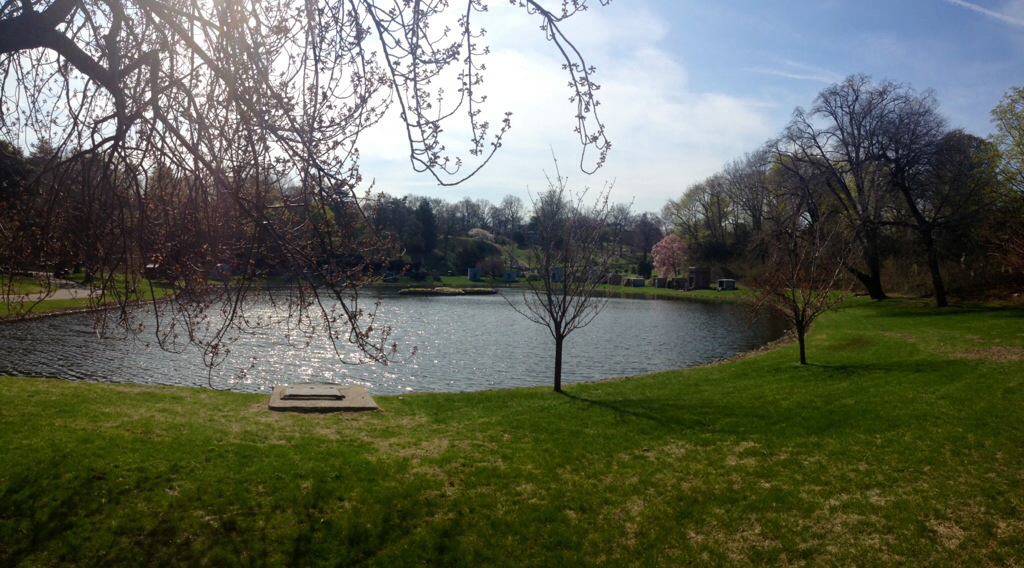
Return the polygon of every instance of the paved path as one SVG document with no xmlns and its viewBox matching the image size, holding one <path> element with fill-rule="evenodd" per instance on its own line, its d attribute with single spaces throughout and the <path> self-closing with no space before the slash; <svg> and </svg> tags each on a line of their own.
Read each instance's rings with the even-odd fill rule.
<svg viewBox="0 0 1024 568">
<path fill-rule="evenodd" d="M 13 294 L 9 297 L 4 296 L 0 296 L 0 301 L 23 302 L 35 302 L 45 300 L 66 300 L 71 299 L 88 298 L 97 291 L 88 286 L 73 281 L 60 279 L 52 279 L 48 276 L 45 276 L 40 280 L 49 282 L 54 288 L 46 292 L 30 294 Z"/>
<path fill-rule="evenodd" d="M 21 295 L 13 295 L 12 301 L 21 301 L 34 302 L 44 300 L 62 300 L 84 298 L 89 298 L 94 291 L 90 289 L 80 288 L 75 288 L 71 289 L 65 288 L 60 288 L 48 293 L 44 293 Z"/>
</svg>

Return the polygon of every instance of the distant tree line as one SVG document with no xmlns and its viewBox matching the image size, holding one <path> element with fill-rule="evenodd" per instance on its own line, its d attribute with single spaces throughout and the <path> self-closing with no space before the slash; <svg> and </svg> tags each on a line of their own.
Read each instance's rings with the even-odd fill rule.
<svg viewBox="0 0 1024 568">
<path fill-rule="evenodd" d="M 510 250 L 528 248 L 538 238 L 539 226 L 553 197 L 545 193 L 528 203 L 518 196 L 509 194 L 496 204 L 486 199 L 465 198 L 452 202 L 440 198 L 411 195 L 397 197 L 385 193 L 375 197 L 366 208 L 376 231 L 396 244 L 396 253 L 390 265 L 392 270 L 431 271 L 446 273 L 464 274 L 468 268 L 482 268 L 487 274 L 497 274 L 521 261 L 517 258 L 508 258 Z M 615 243 L 617 257 L 621 260 L 619 269 L 630 272 L 639 271 L 649 277 L 652 266 L 648 259 L 652 247 L 665 234 L 660 217 L 653 213 L 634 213 L 627 204 L 613 204 L 602 221 L 601 242 Z"/>
<path fill-rule="evenodd" d="M 301 253 L 338 280 L 360 281 L 366 274 L 465 274 L 468 268 L 478 267 L 493 275 L 522 262 L 513 251 L 526 248 L 537 237 L 538 219 L 547 205 L 545 193 L 529 204 L 516 195 L 507 195 L 497 203 L 468 197 L 451 202 L 437 197 L 347 194 L 322 205 L 292 199 L 300 191 L 285 178 L 240 171 L 226 176 L 244 197 L 244 205 L 267 212 L 268 222 L 255 222 L 241 211 L 238 197 L 218 190 L 210 180 L 200 176 L 186 176 L 155 163 L 143 168 L 119 161 L 113 154 L 96 153 L 90 160 L 73 160 L 44 141 L 26 152 L 10 142 L 0 140 L 0 272 L 44 271 L 58 274 L 83 273 L 89 282 L 141 273 L 140 267 L 151 266 L 150 275 L 185 286 L 199 286 L 221 267 L 224 272 L 249 278 L 293 278 L 296 263 L 286 255 Z M 602 241 L 614 242 L 620 270 L 650 275 L 653 266 L 648 259 L 651 248 L 665 234 L 660 217 L 652 213 L 634 214 L 627 204 L 614 204 L 602 224 Z M 264 231 L 288 231 L 288 242 L 303 242 L 304 251 L 281 251 L 271 245 L 280 239 L 259 238 Z"/>
</svg>

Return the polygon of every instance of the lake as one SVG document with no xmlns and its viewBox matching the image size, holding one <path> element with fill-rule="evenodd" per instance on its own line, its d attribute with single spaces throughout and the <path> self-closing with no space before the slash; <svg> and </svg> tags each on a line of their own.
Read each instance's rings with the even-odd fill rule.
<svg viewBox="0 0 1024 568">
<path fill-rule="evenodd" d="M 152 332 L 133 335 L 115 332 L 102 337 L 95 331 L 95 314 L 71 314 L 0 325 L 0 374 L 53 377 L 76 380 L 224 388 L 248 392 L 269 392 L 274 385 L 301 382 L 325 382 L 365 386 L 373 395 L 412 392 L 455 392 L 552 384 L 554 344 L 546 328 L 530 322 L 513 310 L 501 296 L 411 297 L 386 294 L 377 317 L 395 328 L 394 337 L 404 355 L 416 348 L 416 354 L 392 364 L 343 364 L 325 338 L 306 342 L 286 339 L 286 320 L 267 302 L 256 303 L 255 314 L 273 323 L 237 339 L 227 362 L 211 370 L 203 365 L 201 353 L 191 346 L 176 354 L 156 347 Z M 751 322 L 743 316 L 741 305 L 673 300 L 612 299 L 594 322 L 566 338 L 563 381 L 567 383 L 633 375 L 700 365 L 755 349 L 781 336 L 785 329 L 778 320 L 761 319 Z M 148 329 L 154 328 L 153 316 L 139 314 Z"/>
</svg>

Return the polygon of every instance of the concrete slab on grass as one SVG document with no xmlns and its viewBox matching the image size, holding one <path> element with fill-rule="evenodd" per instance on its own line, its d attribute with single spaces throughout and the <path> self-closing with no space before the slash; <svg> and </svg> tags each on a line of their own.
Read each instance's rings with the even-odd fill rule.
<svg viewBox="0 0 1024 568">
<path fill-rule="evenodd" d="M 343 412 L 378 410 L 377 404 L 363 387 L 354 386 L 321 385 L 313 384 L 298 384 L 283 386 L 275 386 L 269 404 L 270 410 L 312 413 Z"/>
</svg>

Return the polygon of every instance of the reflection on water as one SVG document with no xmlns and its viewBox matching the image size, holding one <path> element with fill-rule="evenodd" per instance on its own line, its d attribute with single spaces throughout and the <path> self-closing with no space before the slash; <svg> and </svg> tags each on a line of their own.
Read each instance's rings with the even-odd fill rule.
<svg viewBox="0 0 1024 568">
<path fill-rule="evenodd" d="M 170 353 L 145 340 L 153 335 L 98 337 L 91 314 L 58 316 L 0 326 L 0 374 L 55 377 L 67 379 L 226 388 L 254 392 L 269 392 L 274 385 L 306 381 L 364 385 L 373 394 L 389 394 L 413 391 L 465 391 L 551 384 L 554 344 L 546 328 L 529 322 L 511 309 L 501 296 L 451 297 L 385 297 L 377 318 L 395 327 L 394 337 L 403 353 L 418 350 L 412 358 L 386 367 L 378 364 L 348 365 L 341 362 L 331 346 L 321 338 L 308 343 L 286 338 L 283 316 L 267 302 L 258 304 L 259 315 L 279 322 L 238 339 L 227 362 L 211 371 L 203 365 L 200 353 L 192 347 L 181 353 Z M 662 300 L 612 299 L 594 323 L 568 337 L 562 378 L 567 382 L 592 380 L 694 366 L 753 349 L 781 336 L 782 326 L 775 321 L 746 322 L 732 305 Z"/>
</svg>

